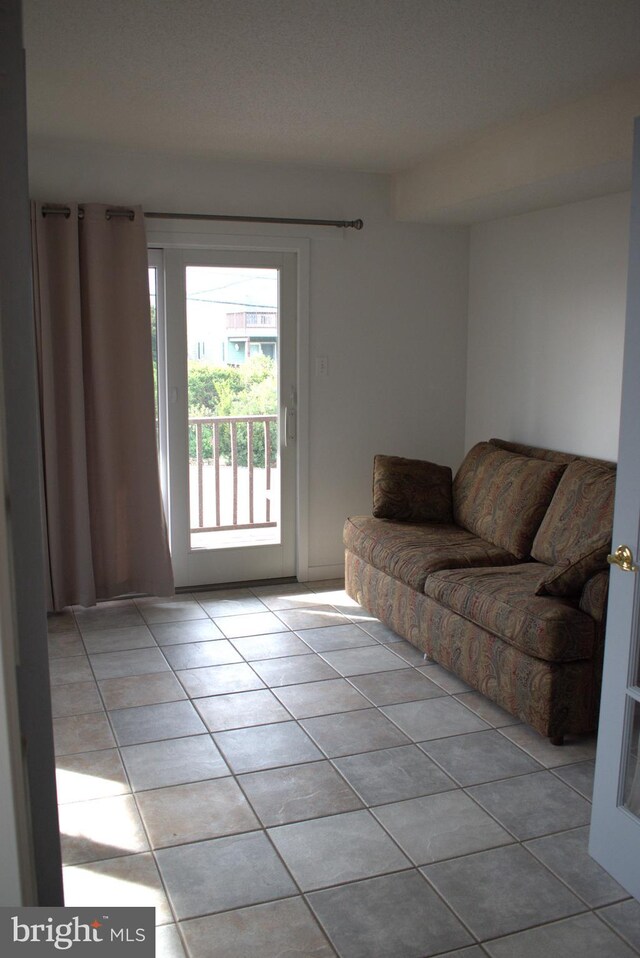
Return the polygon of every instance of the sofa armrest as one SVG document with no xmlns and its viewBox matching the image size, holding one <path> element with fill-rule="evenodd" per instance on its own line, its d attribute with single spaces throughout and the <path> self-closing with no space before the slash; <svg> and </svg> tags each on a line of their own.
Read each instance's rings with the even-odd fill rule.
<svg viewBox="0 0 640 958">
<path fill-rule="evenodd" d="M 374 459 L 373 480 L 373 517 L 410 522 L 453 522 L 452 489 L 452 468 L 425 461 L 377 454 Z"/>
<path fill-rule="evenodd" d="M 580 609 L 588 614 L 598 623 L 603 623 L 606 617 L 609 582 L 609 571 L 599 571 L 587 581 L 582 592 L 579 604 Z"/>
</svg>

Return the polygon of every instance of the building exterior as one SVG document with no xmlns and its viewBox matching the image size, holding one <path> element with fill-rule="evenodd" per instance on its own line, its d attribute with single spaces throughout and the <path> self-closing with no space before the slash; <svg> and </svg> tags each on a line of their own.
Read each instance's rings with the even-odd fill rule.
<svg viewBox="0 0 640 958">
<path fill-rule="evenodd" d="M 227 365 L 240 366 L 254 355 L 265 355 L 275 361 L 277 357 L 277 310 L 259 310 L 251 309 L 226 314 L 226 339 L 224 347 L 224 359 Z"/>
</svg>

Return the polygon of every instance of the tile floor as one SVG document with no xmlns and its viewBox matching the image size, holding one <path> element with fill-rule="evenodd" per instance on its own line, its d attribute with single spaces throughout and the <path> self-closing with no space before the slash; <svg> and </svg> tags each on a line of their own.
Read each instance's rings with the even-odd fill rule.
<svg viewBox="0 0 640 958">
<path fill-rule="evenodd" d="M 578 738 L 557 749 L 414 649 L 350 600 L 338 582 L 217 591 L 107 603 L 95 609 L 77 609 L 49 618 L 51 673 L 66 900 L 69 905 L 155 905 L 158 925 L 158 955 L 173 958 L 277 958 L 425 958 L 436 955 L 460 958 L 632 958 L 640 953 L 640 906 L 586 854 L 595 740 Z"/>
</svg>

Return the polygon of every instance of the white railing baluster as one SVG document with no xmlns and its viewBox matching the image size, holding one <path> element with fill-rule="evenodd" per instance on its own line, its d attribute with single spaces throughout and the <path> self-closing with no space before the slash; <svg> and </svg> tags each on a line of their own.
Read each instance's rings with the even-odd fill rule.
<svg viewBox="0 0 640 958">
<path fill-rule="evenodd" d="M 254 518 L 254 477 L 253 472 L 254 468 L 253 459 L 253 421 L 249 420 L 247 423 L 247 458 L 249 473 L 249 524 L 253 526 Z"/>
<path fill-rule="evenodd" d="M 271 489 L 271 445 L 270 420 L 264 420 L 265 442 L 265 457 L 266 479 L 265 512 L 266 523 L 270 524 L 271 506 L 271 499 L 270 495 Z"/>
<path fill-rule="evenodd" d="M 196 448 L 197 462 L 198 484 L 198 506 L 199 526 L 204 527 L 204 508 L 203 485 L 203 460 L 202 437 L 202 422 L 196 422 Z"/>
</svg>

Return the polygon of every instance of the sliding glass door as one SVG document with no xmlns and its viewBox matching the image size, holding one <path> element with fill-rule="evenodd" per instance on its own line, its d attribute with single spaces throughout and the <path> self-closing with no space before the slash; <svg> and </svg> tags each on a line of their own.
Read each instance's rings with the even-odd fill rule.
<svg viewBox="0 0 640 958">
<path fill-rule="evenodd" d="M 161 455 L 164 459 L 172 555 L 177 585 L 191 586 L 289 576 L 295 573 L 296 509 L 296 266 L 295 254 L 243 251 L 167 249 L 163 254 L 153 253 L 149 264 L 163 277 L 164 303 L 156 285 L 155 306 L 158 323 L 159 432 Z"/>
</svg>

